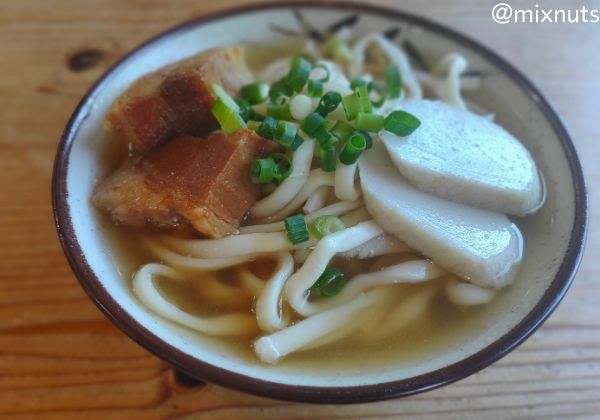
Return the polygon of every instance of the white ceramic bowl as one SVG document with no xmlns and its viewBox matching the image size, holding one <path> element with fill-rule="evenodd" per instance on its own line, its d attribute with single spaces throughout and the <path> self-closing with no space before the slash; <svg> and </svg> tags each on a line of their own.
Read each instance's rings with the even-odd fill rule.
<svg viewBox="0 0 600 420">
<path fill-rule="evenodd" d="M 299 2 L 246 7 L 201 17 L 176 27 L 148 41 L 127 55 L 102 77 L 85 96 L 69 121 L 58 149 L 53 182 L 53 198 L 57 228 L 68 260 L 85 290 L 105 314 L 133 339 L 187 374 L 237 389 L 270 397 L 315 402 L 354 402 L 376 400 L 424 391 L 465 377 L 492 363 L 519 345 L 549 316 L 569 287 L 581 257 L 586 227 L 586 194 L 581 168 L 572 143 L 559 118 L 538 90 L 519 72 L 492 52 L 467 37 L 418 17 L 379 7 L 353 4 L 305 4 Z M 483 74 L 481 89 L 468 98 L 496 114 L 497 121 L 521 139 L 533 155 L 545 177 L 548 195 L 546 203 L 540 213 L 523 225 L 526 242 L 526 256 L 517 281 L 463 341 L 423 357 L 416 363 L 390 359 L 383 364 L 365 358 L 363 363 L 338 369 L 283 363 L 277 366 L 267 366 L 244 357 L 217 341 L 173 324 L 149 312 L 134 298 L 101 223 L 90 202 L 93 187 L 107 172 L 100 159 L 110 138 L 101 126 L 111 102 L 141 75 L 211 47 L 236 43 L 283 41 L 287 35 L 276 27 L 302 32 L 300 21 L 294 12 L 299 12 L 305 22 L 318 32 L 340 22 L 351 25 L 356 35 L 385 30 L 390 35 L 401 31 L 415 61 L 430 62 L 448 52 L 456 51 L 467 56 L 471 68 Z"/>
</svg>

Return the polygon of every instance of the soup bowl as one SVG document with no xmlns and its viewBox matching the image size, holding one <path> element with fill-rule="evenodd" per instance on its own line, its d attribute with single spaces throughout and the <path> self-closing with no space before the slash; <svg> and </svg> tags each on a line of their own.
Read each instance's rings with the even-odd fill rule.
<svg viewBox="0 0 600 420">
<path fill-rule="evenodd" d="M 250 6 L 207 15 L 179 25 L 145 42 L 116 63 L 85 95 L 67 125 L 58 148 L 53 177 L 53 203 L 58 234 L 68 261 L 84 289 L 105 315 L 135 341 L 188 375 L 243 391 L 273 398 L 310 402 L 335 403 L 374 401 L 421 392 L 461 379 L 491 364 L 515 348 L 536 330 L 557 306 L 573 280 L 582 253 L 586 229 L 586 192 L 581 167 L 572 142 L 560 119 L 544 97 L 521 73 L 490 50 L 465 36 L 419 17 L 380 7 L 355 4 L 321 4 L 295 2 Z M 284 361 L 274 366 L 263 364 L 219 340 L 196 333 L 153 314 L 137 301 L 130 288 L 130 274 L 105 222 L 92 206 L 90 199 L 94 186 L 115 164 L 106 164 L 106 156 L 112 140 L 101 126 L 110 104 L 135 80 L 142 75 L 211 47 L 239 43 L 260 44 L 285 42 L 293 32 L 318 39 L 322 32 L 344 26 L 350 27 L 356 36 L 382 31 L 405 47 L 415 64 L 425 66 L 450 51 L 460 52 L 469 60 L 471 72 L 481 75 L 481 88 L 466 95 L 468 100 L 495 114 L 496 120 L 520 139 L 532 154 L 545 178 L 547 199 L 539 213 L 521 224 L 526 242 L 524 259 L 517 280 L 485 311 L 486 315 L 472 321 L 469 330 L 442 348 L 419 352 L 410 360 L 388 357 L 383 360 L 372 360 L 367 357 L 342 364 L 330 362 L 338 357 L 323 350 L 324 363 L 300 363 Z"/>
</svg>

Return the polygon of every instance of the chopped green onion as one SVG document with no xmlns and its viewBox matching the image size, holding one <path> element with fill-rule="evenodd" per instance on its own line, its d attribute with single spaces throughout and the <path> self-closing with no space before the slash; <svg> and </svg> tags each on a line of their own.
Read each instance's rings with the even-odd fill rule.
<svg viewBox="0 0 600 420">
<path fill-rule="evenodd" d="M 331 112 L 335 110 L 341 102 L 342 98 L 340 94 L 336 92 L 331 91 L 322 96 L 316 109 L 318 113 L 325 117 Z"/>
<path fill-rule="evenodd" d="M 377 132 L 384 128 L 384 121 L 385 119 L 382 115 L 369 113 L 359 112 L 356 119 L 356 128 L 359 130 L 363 130 L 369 132 Z"/>
<path fill-rule="evenodd" d="M 367 81 L 365 79 L 358 77 L 354 77 L 353 79 L 352 77 L 350 84 L 350 88 L 354 91 L 356 87 L 364 85 L 367 85 Z"/>
<path fill-rule="evenodd" d="M 367 85 L 360 85 L 355 88 L 355 93 L 358 94 L 360 111 L 364 113 L 372 113 L 372 106 Z"/>
<path fill-rule="evenodd" d="M 385 119 L 383 126 L 385 130 L 397 135 L 397 136 L 404 137 L 409 135 L 419 127 L 421 123 L 417 117 L 407 112 L 398 110 L 390 113 Z"/>
<path fill-rule="evenodd" d="M 336 159 L 337 161 L 336 153 L 336 149 L 332 146 L 320 146 L 319 149 L 319 155 L 321 162 L 321 168 L 326 172 L 331 172 L 335 171 L 336 167 Z"/>
<path fill-rule="evenodd" d="M 265 102 L 268 98 L 269 91 L 269 87 L 267 83 L 261 82 L 256 82 L 243 86 L 240 90 L 240 94 L 242 98 L 252 105 L 259 104 Z"/>
<path fill-rule="evenodd" d="M 323 70 L 325 74 L 323 77 L 318 78 L 313 78 L 310 80 L 314 80 L 319 81 L 323 83 L 328 82 L 330 78 L 330 72 L 329 68 L 325 65 L 321 63 L 314 65 L 312 70 L 313 72 L 316 70 L 321 69 Z"/>
<path fill-rule="evenodd" d="M 313 136 L 317 141 L 321 147 L 333 147 L 338 140 L 335 136 L 328 131 L 325 127 L 321 127 L 315 132 Z"/>
<path fill-rule="evenodd" d="M 355 119 L 357 115 L 360 110 L 360 99 L 356 93 L 353 93 L 342 97 L 342 103 L 347 120 L 351 121 Z"/>
<path fill-rule="evenodd" d="M 257 134 L 262 137 L 270 140 L 274 139 L 277 127 L 277 120 L 272 117 L 268 116 L 262 122 L 256 131 Z"/>
<path fill-rule="evenodd" d="M 295 137 L 290 146 L 289 146 L 291 150 L 296 151 L 304 141 L 304 139 L 297 133 Z"/>
<path fill-rule="evenodd" d="M 289 102 L 282 104 L 269 103 L 267 106 L 267 115 L 276 119 L 283 120 L 293 120 L 291 115 L 289 106 Z"/>
<path fill-rule="evenodd" d="M 239 105 L 240 111 L 240 115 L 246 123 L 251 120 L 259 121 L 264 119 L 264 117 L 255 111 L 249 103 L 249 102 L 242 98 L 239 98 L 234 101 Z"/>
<path fill-rule="evenodd" d="M 288 87 L 295 93 L 301 92 L 308 80 L 312 67 L 311 63 L 301 56 L 296 56 L 293 60 L 289 71 L 284 80 Z"/>
<path fill-rule="evenodd" d="M 261 124 L 261 121 L 254 120 L 250 120 L 248 121 L 247 122 L 247 128 L 251 130 L 256 131 L 258 130 Z"/>
<path fill-rule="evenodd" d="M 386 70 L 386 78 L 387 90 L 390 97 L 394 99 L 399 98 L 401 94 L 402 80 L 400 72 L 396 65 L 390 64 Z"/>
<path fill-rule="evenodd" d="M 308 96 L 313 97 L 318 97 L 322 96 L 323 90 L 323 83 L 319 80 L 312 80 L 312 79 L 308 81 L 307 90 Z"/>
<path fill-rule="evenodd" d="M 323 116 L 317 112 L 313 112 L 306 117 L 301 124 L 301 129 L 307 134 L 313 138 L 315 134 L 320 128 L 327 128 L 327 122 Z"/>
<path fill-rule="evenodd" d="M 342 163 L 346 165 L 352 165 L 357 161 L 361 154 L 366 148 L 367 143 L 365 137 L 360 133 L 358 132 L 351 135 L 346 142 L 341 150 L 339 158 Z"/>
<path fill-rule="evenodd" d="M 284 78 L 273 83 L 270 88 L 269 93 L 269 97 L 272 103 L 281 103 L 282 98 L 286 99 L 293 95 L 293 91 L 286 83 Z"/>
<path fill-rule="evenodd" d="M 323 215 L 314 220 L 310 227 L 310 230 L 318 240 L 329 234 L 345 229 L 346 227 L 343 221 L 339 218 L 335 216 L 329 215 Z"/>
<path fill-rule="evenodd" d="M 339 139 L 342 140 L 346 140 L 354 131 L 354 127 L 350 124 L 342 120 L 338 120 L 335 124 L 331 130 L 331 133 Z"/>
<path fill-rule="evenodd" d="M 279 121 L 276 129 L 275 138 L 278 143 L 287 148 L 290 148 L 294 141 L 297 133 L 297 129 L 295 126 L 284 121 Z"/>
<path fill-rule="evenodd" d="M 323 297 L 332 297 L 340 293 L 346 283 L 345 276 L 343 272 L 339 269 L 334 267 L 327 267 L 325 270 L 317 280 L 310 288 L 311 292 L 317 293 Z"/>
<path fill-rule="evenodd" d="M 336 61 L 344 63 L 348 63 L 352 61 L 353 57 L 353 53 L 349 46 L 338 36 L 334 36 L 327 41 L 323 47 L 322 51 L 325 56 L 333 58 Z"/>
<path fill-rule="evenodd" d="M 274 181 L 280 182 L 287 178 L 291 174 L 293 167 L 290 157 L 285 154 L 281 153 L 274 153 L 269 156 L 275 163 L 275 167 L 273 177 Z"/>
<path fill-rule="evenodd" d="M 223 132 L 227 133 L 231 133 L 246 127 L 244 120 L 240 114 L 240 107 L 222 87 L 216 84 L 212 84 L 212 89 L 216 97 L 216 99 L 211 109 L 211 112 L 220 125 Z"/>
<path fill-rule="evenodd" d="M 372 147 L 373 143 L 373 141 L 371 135 L 365 131 L 358 130 L 353 133 L 354 134 L 358 134 L 362 135 L 365 139 L 366 147 L 366 149 L 370 149 Z"/>
<path fill-rule="evenodd" d="M 372 105 L 378 108 L 384 104 L 385 100 L 385 94 L 383 86 L 379 82 L 375 81 L 368 82 L 367 88 L 369 93 L 369 97 Z M 373 91 L 377 92 L 375 98 L 373 98 Z"/>
<path fill-rule="evenodd" d="M 251 178 L 252 183 L 257 184 L 264 184 L 272 182 L 275 176 L 275 173 L 277 169 L 277 165 L 273 159 L 269 157 L 269 158 L 260 159 L 256 159 L 252 162 L 250 170 Z"/>
<path fill-rule="evenodd" d="M 309 234 L 304 217 L 298 213 L 297 215 L 290 216 L 285 219 L 284 223 L 288 239 L 295 245 L 299 243 L 307 241 L 309 238 Z"/>
</svg>

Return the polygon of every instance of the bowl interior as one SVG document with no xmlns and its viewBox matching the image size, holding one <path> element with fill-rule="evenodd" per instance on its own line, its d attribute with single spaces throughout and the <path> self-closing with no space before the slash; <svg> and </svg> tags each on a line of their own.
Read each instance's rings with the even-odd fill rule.
<svg viewBox="0 0 600 420">
<path fill-rule="evenodd" d="M 109 231 L 90 203 L 93 186 L 115 165 L 107 165 L 102 158 L 113 141 L 102 128 L 103 119 L 112 101 L 141 75 L 211 47 L 245 42 L 250 43 L 285 42 L 289 37 L 273 29 L 269 22 L 277 22 L 278 26 L 300 31 L 300 24 L 290 8 L 266 8 L 186 25 L 145 45 L 115 67 L 109 75 L 98 84 L 84 101 L 66 135 L 65 150 L 66 173 L 64 202 L 76 240 L 70 253 L 78 253 L 77 246 L 81 247 L 81 255 L 71 255 L 71 260 L 81 267 L 78 274 L 85 287 L 105 311 L 131 334 L 133 329 L 138 341 L 196 375 L 202 375 L 202 366 L 194 362 L 199 360 L 224 370 L 276 383 L 321 387 L 340 387 L 366 385 L 403 380 L 437 370 L 461 361 L 491 345 L 510 331 L 531 312 L 554 281 L 567 285 L 570 276 L 555 280 L 568 248 L 576 218 L 576 195 L 571 167 L 562 142 L 547 115 L 540 109 L 538 97 L 505 73 L 505 68 L 468 43 L 406 16 L 331 7 L 297 6 L 307 22 L 316 28 L 326 28 L 332 23 L 356 13 L 361 16 L 352 29 L 356 36 L 397 27 L 402 29 L 399 39 L 407 39 L 429 64 L 449 52 L 456 51 L 468 57 L 470 68 L 483 74 L 481 89 L 467 95 L 468 99 L 495 114 L 497 121 L 520 139 L 531 152 L 544 175 L 547 188 L 547 202 L 538 214 L 525 220 L 516 220 L 523 230 L 526 243 L 526 254 L 516 283 L 505 291 L 496 301 L 480 311 L 480 316 L 465 320 L 466 325 L 449 345 L 417 353 L 410 360 L 387 357 L 362 358 L 360 363 L 335 364 L 335 355 L 326 355 L 326 363 L 309 364 L 286 361 L 276 366 L 264 365 L 218 340 L 200 335 L 154 315 L 141 306 L 131 293 L 129 268 L 120 256 Z M 184 360 L 170 353 L 169 345 L 187 355 Z M 214 381 L 223 372 L 218 369 L 206 375 Z M 503 350 L 492 347 L 486 350 L 490 356 Z"/>
</svg>

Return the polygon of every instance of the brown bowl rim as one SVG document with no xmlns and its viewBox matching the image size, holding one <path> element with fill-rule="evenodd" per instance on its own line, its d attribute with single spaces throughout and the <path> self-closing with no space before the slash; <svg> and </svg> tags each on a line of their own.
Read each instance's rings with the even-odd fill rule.
<svg viewBox="0 0 600 420">
<path fill-rule="evenodd" d="M 559 117 L 542 93 L 519 71 L 495 53 L 467 36 L 421 17 L 398 10 L 377 5 L 343 2 L 292 1 L 283 3 L 273 2 L 254 4 L 219 11 L 201 16 L 175 26 L 151 38 L 138 46 L 118 61 L 92 86 L 79 103 L 64 130 L 57 151 L 52 178 L 52 200 L 55 223 L 61 245 L 72 270 L 85 291 L 103 313 L 132 339 L 179 370 L 194 377 L 237 390 L 266 397 L 294 401 L 317 403 L 356 403 L 383 400 L 431 390 L 464 378 L 488 366 L 513 350 L 532 334 L 552 313 L 571 285 L 582 257 L 587 230 L 587 202 L 586 187 L 582 169 L 573 142 Z M 70 150 L 81 124 L 91 112 L 91 104 L 96 94 L 108 84 L 122 66 L 134 59 L 137 53 L 148 45 L 193 27 L 217 20 L 260 10 L 303 7 L 343 10 L 358 13 L 367 13 L 402 20 L 453 40 L 476 52 L 499 68 L 533 100 L 550 123 L 560 141 L 567 159 L 574 184 L 575 204 L 575 218 L 567 250 L 559 269 L 550 286 L 536 305 L 519 324 L 497 340 L 468 358 L 434 371 L 406 379 L 376 384 L 345 387 L 320 387 L 283 384 L 255 378 L 220 368 L 195 358 L 163 341 L 135 320 L 109 295 L 88 263 L 84 252 L 75 234 L 66 198 L 68 193 L 66 182 Z"/>
</svg>

